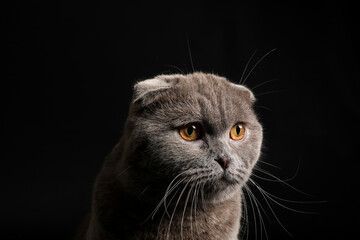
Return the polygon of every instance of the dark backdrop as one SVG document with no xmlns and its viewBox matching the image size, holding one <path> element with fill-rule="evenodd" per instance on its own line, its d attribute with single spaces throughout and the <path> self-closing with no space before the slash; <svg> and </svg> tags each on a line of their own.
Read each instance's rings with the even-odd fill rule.
<svg viewBox="0 0 360 240">
<path fill-rule="evenodd" d="M 253 71 L 245 83 L 257 94 L 256 110 L 265 130 L 264 153 L 259 166 L 279 178 L 289 180 L 284 183 L 274 181 L 275 177 L 257 172 L 253 179 L 278 202 L 269 203 L 277 217 L 257 189 L 249 185 L 263 208 L 259 207 L 269 239 L 345 239 L 353 233 L 359 233 L 358 201 L 359 179 L 357 159 L 355 155 L 359 116 L 357 89 L 359 85 L 359 50 L 356 35 L 359 28 L 355 18 L 356 7 L 331 1 L 307 3 L 303 1 L 266 2 L 242 1 L 238 3 L 226 2 L 216 4 L 203 2 L 153 4 L 124 4 L 120 1 L 98 2 L 12 1 L 1 7 L 2 59 L 1 83 L 2 101 L 1 135 L 5 143 L 1 145 L 1 202 L 0 217 L 1 239 L 70 239 L 81 218 L 89 211 L 92 184 L 105 157 L 120 137 L 125 119 L 133 85 L 136 81 L 164 73 L 201 71 L 217 73 L 235 82 L 239 81 L 246 65 L 252 54 L 256 51 L 247 71 L 264 55 L 274 49 Z M 267 239 L 257 212 L 247 198 L 249 213 L 249 239 Z"/>
</svg>

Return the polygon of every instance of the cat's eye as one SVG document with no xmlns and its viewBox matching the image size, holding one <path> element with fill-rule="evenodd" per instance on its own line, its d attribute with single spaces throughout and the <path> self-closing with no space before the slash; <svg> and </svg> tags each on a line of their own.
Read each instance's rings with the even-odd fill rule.
<svg viewBox="0 0 360 240">
<path fill-rule="evenodd" d="M 231 139 L 236 140 L 240 140 L 244 138 L 245 134 L 245 128 L 244 124 L 240 123 L 238 123 L 236 124 L 232 127 L 230 131 L 230 135 Z"/>
<path fill-rule="evenodd" d="M 200 124 L 196 123 L 193 123 L 185 125 L 184 126 L 180 128 L 179 133 L 181 137 L 185 140 L 190 141 L 194 141 L 200 138 L 201 132 L 201 128 Z"/>
</svg>

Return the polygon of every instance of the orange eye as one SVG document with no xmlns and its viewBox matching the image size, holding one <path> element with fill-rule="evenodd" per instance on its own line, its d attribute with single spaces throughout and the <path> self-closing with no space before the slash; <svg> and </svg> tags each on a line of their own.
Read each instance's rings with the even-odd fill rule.
<svg viewBox="0 0 360 240">
<path fill-rule="evenodd" d="M 243 138 L 245 135 L 245 128 L 244 124 L 239 123 L 237 124 L 236 124 L 232 127 L 230 131 L 230 135 L 231 139 L 235 140 L 239 140 L 243 139 Z"/>
<path fill-rule="evenodd" d="M 181 137 L 185 140 L 189 141 L 193 141 L 197 140 L 200 136 L 201 130 L 200 124 L 194 123 L 190 123 L 192 124 L 188 124 L 180 128 L 179 133 Z"/>
</svg>

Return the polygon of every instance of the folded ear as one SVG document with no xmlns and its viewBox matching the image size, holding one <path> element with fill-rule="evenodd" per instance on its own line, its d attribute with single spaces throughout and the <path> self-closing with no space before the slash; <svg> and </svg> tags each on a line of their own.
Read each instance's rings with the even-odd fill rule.
<svg viewBox="0 0 360 240">
<path fill-rule="evenodd" d="M 156 78 L 154 79 L 150 79 L 138 82 L 134 86 L 133 99 L 133 103 L 140 102 L 144 103 L 145 104 L 150 103 L 159 93 L 163 91 L 171 88 L 171 83 L 168 81 L 162 79 L 158 79 Z"/>
<path fill-rule="evenodd" d="M 251 90 L 246 87 L 245 86 L 232 83 L 230 84 L 236 88 L 236 89 L 240 90 L 242 95 L 252 104 L 253 103 L 257 100 L 256 99 L 254 95 Z"/>
</svg>

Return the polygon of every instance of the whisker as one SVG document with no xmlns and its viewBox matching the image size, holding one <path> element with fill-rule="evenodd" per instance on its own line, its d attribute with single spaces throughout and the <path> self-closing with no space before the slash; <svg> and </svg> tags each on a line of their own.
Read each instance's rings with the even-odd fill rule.
<svg viewBox="0 0 360 240">
<path fill-rule="evenodd" d="M 248 216 L 247 203 L 245 195 L 242 188 L 241 192 L 242 190 L 243 212 L 242 218 L 243 218 L 241 225 L 241 236 L 246 236 L 246 240 L 248 240 L 249 236 L 249 220 Z"/>
<path fill-rule="evenodd" d="M 173 199 L 174 199 L 176 195 L 180 190 L 182 188 L 178 188 L 173 195 L 169 201 L 167 207 L 166 205 L 166 210 L 167 208 L 171 203 Z M 158 232 L 160 231 L 161 223 L 164 217 L 166 212 L 164 211 L 160 220 L 158 228 Z"/>
<path fill-rule="evenodd" d="M 257 167 L 253 169 L 255 169 L 260 172 L 265 174 L 273 178 L 279 182 L 285 185 L 302 194 L 313 197 L 313 196 L 298 189 L 291 185 L 292 184 L 287 183 L 287 181 L 290 181 L 296 177 L 296 175 L 291 177 L 291 178 L 283 180 L 270 173 L 265 170 L 263 170 L 258 167 Z M 275 181 L 270 179 L 265 179 L 265 180 L 270 181 Z M 254 173 L 253 175 L 255 176 Z"/>
<path fill-rule="evenodd" d="M 257 203 L 257 199 L 250 189 L 246 184 L 244 187 L 248 194 L 250 201 L 253 201 L 254 205 L 254 207 L 257 211 L 259 217 L 260 227 L 260 239 L 262 239 L 263 225 L 264 225 L 261 213 L 259 207 Z M 257 222 L 257 219 L 255 218 L 254 221 L 255 222 Z M 253 213 L 254 217 L 255 217 L 255 212 Z M 262 208 L 261 204 L 260 207 Z M 256 234 L 257 236 L 257 233 Z"/>
<path fill-rule="evenodd" d="M 261 208 L 264 211 L 262 206 L 261 206 L 259 201 L 255 196 L 252 192 L 252 194 L 255 200 L 255 204 L 258 210 L 260 221 L 261 225 L 260 223 L 261 229 L 261 240 L 263 237 L 263 233 L 264 231 L 266 239 L 268 239 L 268 236 L 265 223 L 264 222 L 261 212 L 259 208 L 259 204 Z M 266 212 L 265 215 L 267 216 Z M 262 230 L 263 228 L 263 231 Z"/>
<path fill-rule="evenodd" d="M 165 207 L 165 211 L 170 218 L 170 214 L 167 211 L 166 199 L 167 197 L 173 190 L 174 189 L 186 179 L 184 178 L 183 180 L 179 181 L 171 187 L 171 186 L 175 180 L 179 177 L 184 174 L 188 174 L 202 172 L 204 171 L 201 169 L 190 169 L 188 170 L 183 172 L 177 175 L 170 183 L 165 192 L 163 199 L 164 207 Z"/>
<path fill-rule="evenodd" d="M 244 85 L 247 79 L 248 79 L 252 72 L 257 66 L 261 61 L 274 51 L 277 49 L 273 49 L 268 52 L 255 63 L 255 65 L 254 65 L 246 76 L 242 84 Z"/>
<path fill-rule="evenodd" d="M 167 196 L 183 181 L 187 178 L 184 178 L 180 180 L 170 189 L 169 189 L 174 181 L 180 176 L 183 174 L 184 174 L 188 171 L 186 171 L 177 175 L 170 183 L 166 191 L 165 192 L 164 196 L 160 201 L 158 205 L 157 205 L 153 211 L 149 216 L 148 219 L 147 217 L 143 223 L 143 224 L 151 218 L 153 220 L 156 213 L 160 207 L 163 202 L 166 201 Z M 166 210 L 166 202 L 164 205 Z"/>
<path fill-rule="evenodd" d="M 274 111 L 270 108 L 265 106 L 259 105 L 254 106 L 257 108 L 262 108 L 269 111 Z"/>
<path fill-rule="evenodd" d="M 195 213 L 194 218 L 195 216 L 195 225 L 196 231 L 198 236 L 200 236 L 199 231 L 199 229 L 197 221 L 197 216 L 196 216 L 198 212 L 197 207 L 198 209 L 199 199 L 199 194 L 201 187 L 202 183 L 199 182 L 198 187 L 196 192 L 195 205 L 194 204 L 195 208 Z M 199 207 L 201 208 L 201 206 Z M 201 209 L 199 210 L 201 211 Z"/>
<path fill-rule="evenodd" d="M 297 170 L 294 175 L 286 179 L 281 179 L 277 177 L 273 174 L 263 169 L 258 166 L 256 166 L 255 165 L 254 170 L 267 175 L 273 178 L 274 179 L 270 179 L 262 177 L 265 180 L 269 181 L 282 182 L 280 183 L 287 182 L 293 180 L 296 176 L 298 172 Z M 251 174 L 255 176 L 255 174 L 253 173 Z M 258 176 L 257 176 L 255 177 L 262 178 Z"/>
<path fill-rule="evenodd" d="M 254 201 L 251 196 L 249 192 L 249 190 L 246 186 L 245 184 L 244 188 L 248 194 L 249 198 L 249 202 L 251 207 L 254 219 L 255 236 L 255 240 L 257 240 L 258 229 L 257 228 L 257 221 L 255 209 L 253 202 Z"/>
<path fill-rule="evenodd" d="M 171 203 L 174 198 L 180 189 L 181 188 L 177 189 L 173 195 L 168 203 L 165 203 L 164 201 L 164 214 L 165 214 L 169 215 L 167 216 L 170 217 L 170 215 L 168 211 L 169 210 L 167 210 Z M 183 178 L 183 179 L 178 181 L 177 183 L 180 183 L 175 185 L 174 184 L 174 189 L 179 186 L 180 186 L 180 184 L 187 178 Z M 170 194 L 171 193 L 167 194 L 170 195 Z"/>
<path fill-rule="evenodd" d="M 206 211 L 205 203 L 203 202 L 205 202 L 204 197 L 204 192 L 205 182 L 203 182 L 201 186 L 201 199 L 202 201 L 201 202 L 203 211 Z"/>
<path fill-rule="evenodd" d="M 142 190 L 138 196 L 138 199 L 140 199 L 141 195 L 145 193 L 146 191 L 150 186 L 149 184 L 144 190 Z"/>
<path fill-rule="evenodd" d="M 155 215 L 164 201 L 165 201 L 166 197 L 171 194 L 171 193 L 179 184 L 185 180 L 185 178 L 184 178 L 180 180 L 179 180 L 171 190 L 172 191 L 167 192 L 163 198 L 161 199 L 159 203 L 150 215 L 144 222 L 144 223 L 151 218 L 153 220 L 155 216 Z M 164 204 L 165 210 L 164 214 L 165 213 L 167 212 L 167 206 L 168 205 Z"/>
<path fill-rule="evenodd" d="M 119 173 L 117 175 L 118 177 L 122 175 L 123 174 L 132 167 L 133 167 L 133 165 L 129 165 L 129 166 Z"/>
<path fill-rule="evenodd" d="M 262 210 L 265 215 L 270 222 L 270 219 L 265 210 L 258 199 L 248 186 L 246 184 L 246 187 L 248 190 L 250 194 L 254 199 L 255 200 L 254 202 L 258 211 L 259 216 L 260 220 L 260 226 L 263 226 L 264 231 L 266 239 L 268 239 L 268 236 L 265 223 L 264 221 L 260 210 Z M 261 240 L 262 238 L 262 227 L 261 229 Z"/>
<path fill-rule="evenodd" d="M 272 182 L 278 182 L 282 183 L 288 181 L 292 180 L 291 179 L 291 178 L 283 180 L 272 179 L 259 176 L 260 175 L 256 175 L 253 171 L 252 176 L 253 176 L 259 179 Z M 258 169 L 255 170 L 259 171 Z"/>
<path fill-rule="evenodd" d="M 180 194 L 177 201 L 172 214 L 170 220 L 168 229 L 167 234 L 167 239 L 169 238 L 170 232 L 172 221 L 176 211 L 178 205 L 182 196 L 186 189 L 188 185 L 192 179 L 190 179 L 186 184 Z"/>
<path fill-rule="evenodd" d="M 306 214 L 316 214 L 318 213 L 312 212 L 302 211 L 288 207 L 273 199 L 277 199 L 281 201 L 292 203 L 302 203 L 300 204 L 307 203 L 322 203 L 320 202 L 316 202 L 296 201 L 284 199 L 273 195 L 269 193 L 263 189 L 251 179 L 248 180 L 255 185 L 258 189 L 261 192 L 269 199 L 275 203 L 276 204 L 282 207 L 291 211 Z"/>
<path fill-rule="evenodd" d="M 191 51 L 190 47 L 189 40 L 188 36 L 186 36 L 187 42 L 188 51 L 191 65 L 193 72 L 195 72 L 194 66 L 193 63 Z"/>
<path fill-rule="evenodd" d="M 271 206 L 271 205 L 268 200 L 268 199 L 264 194 L 263 192 L 259 190 L 260 194 L 264 197 L 263 198 L 265 201 L 271 212 L 275 218 L 276 220 L 279 224 L 284 230 L 287 233 L 292 237 L 294 236 L 287 230 L 278 217 L 275 213 Z M 258 190 L 259 188 L 260 187 L 256 184 L 254 184 L 254 181 L 249 178 L 249 182 L 253 184 Z"/>
<path fill-rule="evenodd" d="M 270 94 L 277 93 L 286 92 L 286 90 L 271 90 L 273 91 L 269 91 L 256 94 L 256 98 L 257 97 Z"/>
<path fill-rule="evenodd" d="M 199 181 L 198 183 L 197 181 L 194 189 L 194 192 L 192 197 L 192 201 L 190 211 L 190 218 L 191 220 L 190 225 L 192 238 L 194 238 L 193 233 L 192 215 L 192 213 L 194 208 L 194 214 L 195 228 L 196 226 L 196 203 L 197 193 L 198 189 L 197 189 L 199 185 Z"/>
<path fill-rule="evenodd" d="M 184 209 L 182 215 L 181 225 L 180 228 L 180 234 L 182 240 L 183 238 L 183 226 L 185 214 L 189 198 L 191 194 L 192 190 L 194 186 L 195 185 L 192 185 L 187 195 L 185 202 Z"/>
<path fill-rule="evenodd" d="M 255 86 L 250 89 L 253 91 L 257 88 L 268 83 L 273 82 L 279 80 L 279 78 L 275 78 L 262 82 Z"/>
<path fill-rule="evenodd" d="M 178 67 L 174 65 L 167 64 L 165 65 L 164 66 L 173 68 L 177 70 L 184 75 L 185 75 L 185 72 L 181 69 Z"/>
<path fill-rule="evenodd" d="M 183 181 L 177 182 L 169 191 L 169 189 L 174 181 L 179 177 L 184 174 L 188 172 L 189 171 L 184 171 L 186 172 L 183 172 L 177 175 L 170 183 L 167 189 L 166 189 L 163 202 L 164 204 L 166 214 L 170 217 L 170 215 L 167 210 L 166 199 L 169 194 L 174 188 L 177 188 L 175 187 Z M 185 181 L 185 178 L 184 179 Z"/>
<path fill-rule="evenodd" d="M 261 163 L 261 164 L 265 164 L 272 167 L 279 169 L 282 169 L 280 167 L 273 164 L 271 164 L 267 162 L 260 159 L 257 161 Z"/>
<path fill-rule="evenodd" d="M 265 210 L 261 204 L 260 203 L 260 202 L 253 192 L 251 190 L 249 186 L 247 185 L 245 185 L 245 186 L 248 191 L 248 192 L 254 199 L 259 205 L 257 205 L 261 207 L 260 208 L 263 212 L 267 218 L 269 221 L 270 219 L 270 218 L 267 214 Z"/>
<path fill-rule="evenodd" d="M 255 50 L 253 54 L 251 56 L 247 62 L 247 63 L 243 71 L 242 75 L 240 79 L 239 84 L 244 84 L 242 83 L 243 79 L 243 78 L 250 63 L 255 54 L 256 54 L 257 50 Z"/>
</svg>

